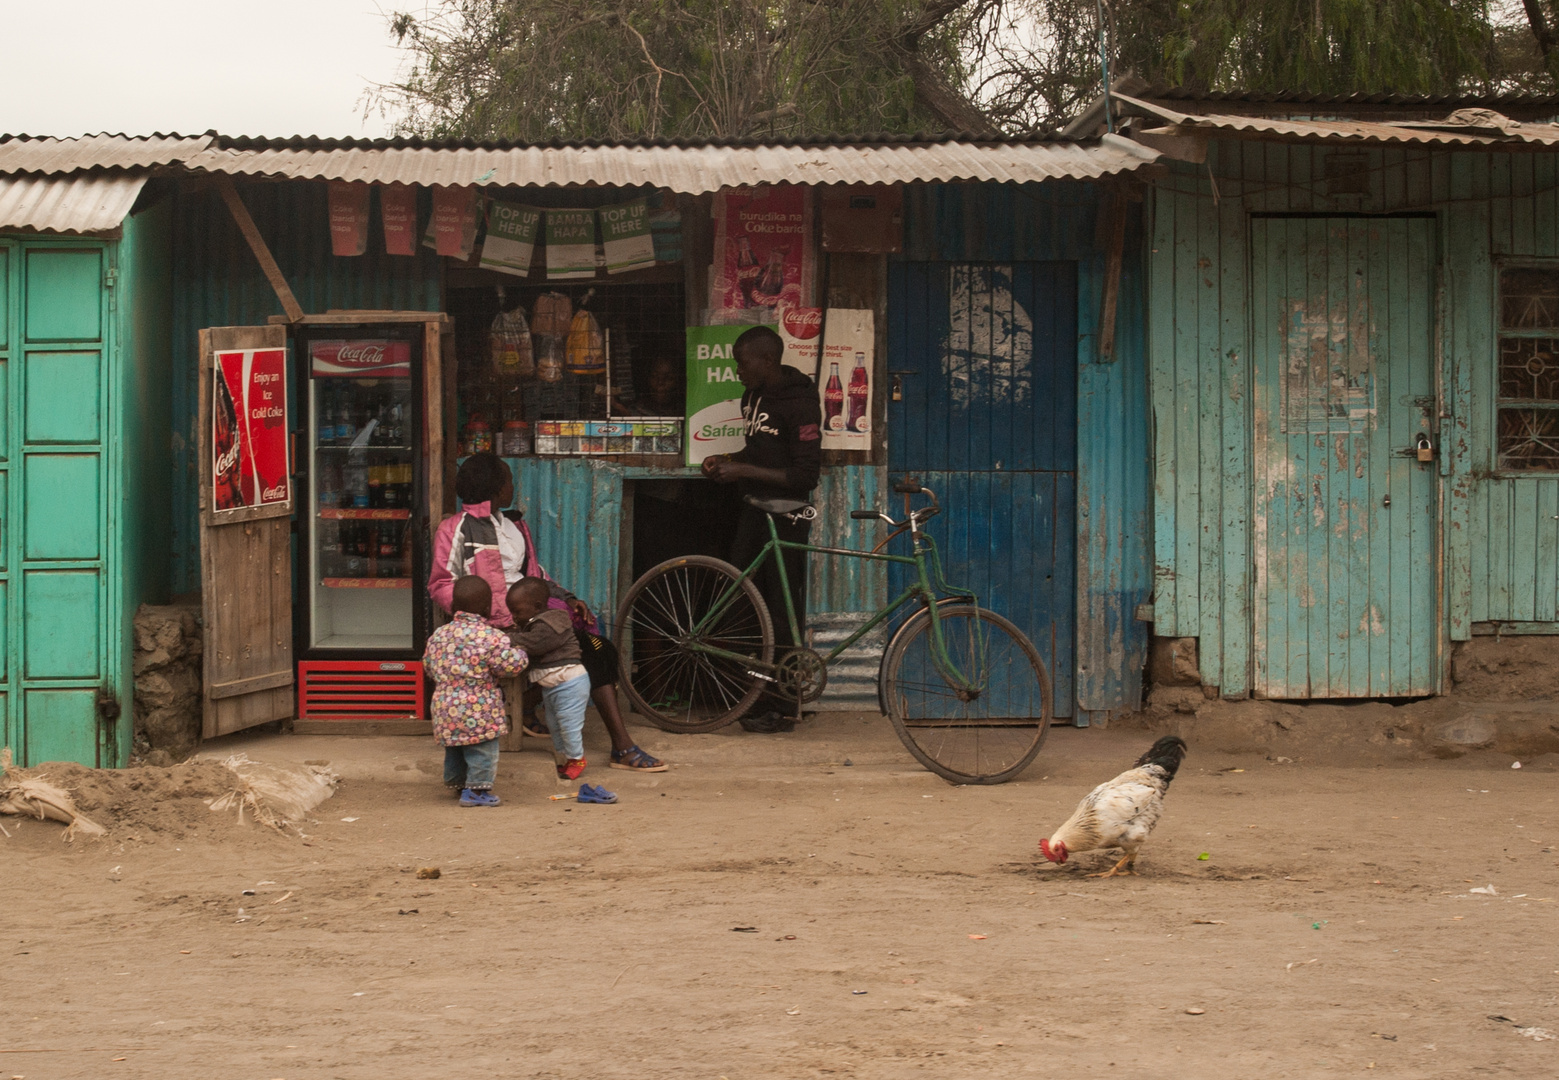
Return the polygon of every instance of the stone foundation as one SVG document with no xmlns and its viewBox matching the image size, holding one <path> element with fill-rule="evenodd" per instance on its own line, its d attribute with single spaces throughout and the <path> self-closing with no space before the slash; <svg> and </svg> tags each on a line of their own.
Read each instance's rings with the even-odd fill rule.
<svg viewBox="0 0 1559 1080">
<path fill-rule="evenodd" d="M 181 757 L 197 743 L 201 731 L 202 630 L 199 605 L 140 606 L 134 621 L 135 645 L 133 668 L 135 679 L 134 712 L 134 741 L 137 754 L 145 757 L 166 755 L 170 760 Z"/>
</svg>

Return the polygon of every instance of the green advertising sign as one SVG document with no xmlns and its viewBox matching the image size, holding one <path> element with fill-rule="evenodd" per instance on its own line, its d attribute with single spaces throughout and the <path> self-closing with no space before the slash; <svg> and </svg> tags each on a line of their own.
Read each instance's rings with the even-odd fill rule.
<svg viewBox="0 0 1559 1080">
<path fill-rule="evenodd" d="M 743 387 L 737 378 L 732 346 L 741 334 L 753 327 L 749 325 L 688 327 L 686 332 L 687 348 L 687 434 L 686 443 L 687 463 L 694 466 L 714 455 L 739 451 L 745 443 L 740 404 Z"/>
</svg>

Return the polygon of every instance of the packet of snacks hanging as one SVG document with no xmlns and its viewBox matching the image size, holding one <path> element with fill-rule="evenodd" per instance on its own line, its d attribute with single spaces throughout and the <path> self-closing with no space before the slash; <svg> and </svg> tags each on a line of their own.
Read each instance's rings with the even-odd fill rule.
<svg viewBox="0 0 1559 1080">
<path fill-rule="evenodd" d="M 496 373 L 505 378 L 517 379 L 532 378 L 536 372 L 530 329 L 522 310 L 518 307 L 513 310 L 499 313 L 490 325 L 490 346 L 492 367 Z"/>
<path fill-rule="evenodd" d="M 544 382 L 556 382 L 562 380 L 566 340 L 571 332 L 573 314 L 571 301 L 566 294 L 548 291 L 537 298 L 531 318 L 536 376 Z"/>
<path fill-rule="evenodd" d="M 566 347 L 566 369 L 572 374 L 589 376 L 602 374 L 606 367 L 606 354 L 604 338 L 601 327 L 591 312 L 581 309 L 574 314 Z"/>
</svg>

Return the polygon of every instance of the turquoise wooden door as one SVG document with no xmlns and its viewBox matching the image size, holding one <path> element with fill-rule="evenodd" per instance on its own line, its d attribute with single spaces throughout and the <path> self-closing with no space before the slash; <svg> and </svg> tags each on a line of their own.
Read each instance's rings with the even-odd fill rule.
<svg viewBox="0 0 1559 1080">
<path fill-rule="evenodd" d="M 1270 698 L 1345 698 L 1425 695 L 1435 692 L 1438 631 L 1435 576 L 1436 466 L 1416 461 L 1417 436 L 1430 435 L 1435 406 L 1433 355 L 1435 236 L 1433 219 L 1420 217 L 1272 218 L 1251 222 L 1254 420 L 1255 693 Z"/>
<path fill-rule="evenodd" d="M 67 759 L 91 765 L 116 765 L 117 667 L 109 658 L 116 655 L 118 632 L 111 618 L 108 533 L 111 493 L 108 475 L 111 335 L 108 293 L 110 248 L 104 244 L 62 240 L 0 243 L 0 480 L 0 616 L 7 642 L 0 664 L 0 708 L 4 715 L 4 742 L 22 763 Z"/>
</svg>

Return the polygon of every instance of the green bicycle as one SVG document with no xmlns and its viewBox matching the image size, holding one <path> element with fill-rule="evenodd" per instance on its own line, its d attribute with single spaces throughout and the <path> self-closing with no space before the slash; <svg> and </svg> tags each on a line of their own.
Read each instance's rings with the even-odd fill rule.
<svg viewBox="0 0 1559 1080">
<path fill-rule="evenodd" d="M 817 510 L 802 500 L 746 498 L 747 504 L 768 514 L 770 540 L 745 570 L 705 555 L 674 558 L 649 569 L 628 591 L 616 614 L 622 685 L 635 709 L 669 732 L 711 732 L 744 716 L 764 692 L 797 706 L 816 700 L 825 689 L 828 667 L 855 643 L 908 605 L 915 609 L 892 633 L 882 658 L 878 678 L 879 706 L 910 753 L 928 769 L 954 783 L 996 784 L 1013 778 L 1032 762 L 1044 743 L 1052 718 L 1050 681 L 1036 648 L 1010 620 L 979 606 L 977 596 L 946 583 L 935 543 L 921 526 L 942 511 L 933 491 L 912 480 L 894 487 L 904 498 L 906 518 L 901 522 L 878 510 L 853 510 L 852 519 L 886 522 L 894 531 L 871 551 L 816 546 L 779 540 L 775 516 L 811 521 Z M 767 559 L 774 559 L 784 595 L 792 641 L 804 641 L 789 591 L 783 549 L 912 566 L 909 586 L 826 656 L 804 646 L 785 650 L 776 659 L 773 617 L 752 578 Z M 885 554 L 882 548 L 905 531 L 911 536 L 911 555 Z M 910 510 L 911 495 L 925 495 L 931 504 Z"/>
</svg>

